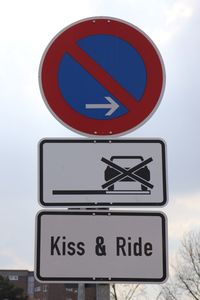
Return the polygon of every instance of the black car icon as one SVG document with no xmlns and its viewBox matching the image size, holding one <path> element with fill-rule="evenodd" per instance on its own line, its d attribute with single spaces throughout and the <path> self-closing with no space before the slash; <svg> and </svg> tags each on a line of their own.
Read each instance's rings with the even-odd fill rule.
<svg viewBox="0 0 200 300">
<path fill-rule="evenodd" d="M 145 191 L 149 190 L 148 189 L 146 185 L 140 183 L 134 179 L 128 176 L 126 176 L 120 180 L 114 184 L 108 186 L 108 190 L 110 191 L 122 189 L 125 190 L 127 189 L 127 184 L 126 184 L 126 188 L 122 186 L 125 184 L 123 183 L 128 183 L 129 183 L 131 190 Z M 115 163 L 117 165 L 128 171 L 131 168 L 139 164 L 144 160 L 142 156 L 112 156 L 110 160 L 111 161 Z M 138 176 L 146 181 L 150 181 L 150 172 L 147 166 L 144 166 L 135 171 L 134 174 Z M 107 166 L 106 170 L 105 171 L 105 180 L 108 181 L 122 173 L 111 166 Z M 120 182 L 120 188 L 116 188 L 116 185 L 119 184 Z"/>
</svg>

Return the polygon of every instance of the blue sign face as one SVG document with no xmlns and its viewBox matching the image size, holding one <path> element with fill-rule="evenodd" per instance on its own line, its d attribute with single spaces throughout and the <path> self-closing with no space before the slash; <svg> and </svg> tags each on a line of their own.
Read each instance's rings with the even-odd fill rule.
<svg viewBox="0 0 200 300">
<path fill-rule="evenodd" d="M 73 109 L 82 115 L 98 120 L 104 120 L 115 119 L 128 113 L 127 108 L 115 97 L 96 79 L 71 56 L 66 52 L 60 61 L 58 68 L 58 85 L 63 98 Z M 108 34 L 94 34 L 81 39 L 76 42 L 79 47 L 84 51 L 99 65 L 122 87 L 131 95 L 133 96 L 133 101 L 140 101 L 144 94 L 147 81 L 147 74 L 144 62 L 137 50 L 126 41 L 116 36 Z M 115 104 L 115 109 L 110 110 L 114 102 Z"/>
<path fill-rule="evenodd" d="M 127 133 L 144 123 L 155 110 L 159 104 L 162 96 L 165 80 L 164 68 L 160 55 L 152 41 L 140 30 L 133 25 L 123 21 L 112 18 L 96 17 L 79 21 L 63 29 L 51 42 L 44 53 L 41 64 L 39 77 L 41 90 L 46 104 L 55 117 L 63 124 L 69 128 L 79 133 L 92 137 L 103 137 L 118 136 L 123 133 Z"/>
</svg>

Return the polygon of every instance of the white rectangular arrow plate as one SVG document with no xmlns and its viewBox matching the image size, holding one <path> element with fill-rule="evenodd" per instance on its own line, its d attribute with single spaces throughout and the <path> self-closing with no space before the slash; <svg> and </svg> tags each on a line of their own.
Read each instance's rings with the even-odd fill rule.
<svg viewBox="0 0 200 300">
<path fill-rule="evenodd" d="M 118 139 L 114 140 L 62 139 L 43 139 L 39 145 L 39 201 L 42 206 L 88 207 L 96 207 L 149 206 L 162 206 L 166 204 L 167 198 L 165 144 L 162 140 L 156 139 Z"/>
<path fill-rule="evenodd" d="M 165 215 L 159 212 L 118 212 L 90 211 L 42 211 L 37 215 L 36 224 L 36 241 L 35 274 L 37 279 L 42 282 L 98 282 L 105 283 L 116 282 L 161 283 L 165 281 L 168 273 L 167 260 L 167 228 Z"/>
</svg>

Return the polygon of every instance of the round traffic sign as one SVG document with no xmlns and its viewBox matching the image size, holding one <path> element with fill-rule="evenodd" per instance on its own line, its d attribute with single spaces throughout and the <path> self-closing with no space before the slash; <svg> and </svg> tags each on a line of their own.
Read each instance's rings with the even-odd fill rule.
<svg viewBox="0 0 200 300">
<path fill-rule="evenodd" d="M 53 114 L 62 124 L 79 133 L 89 136 L 117 136 L 129 132 L 145 122 L 150 117 L 157 107 L 159 103 L 164 89 L 165 79 L 164 66 L 160 55 L 157 49 L 149 37 L 136 27 L 124 21 L 112 18 L 96 17 L 79 21 L 61 31 L 49 44 L 42 58 L 39 75 L 41 91 L 44 99 L 48 107 Z"/>
</svg>

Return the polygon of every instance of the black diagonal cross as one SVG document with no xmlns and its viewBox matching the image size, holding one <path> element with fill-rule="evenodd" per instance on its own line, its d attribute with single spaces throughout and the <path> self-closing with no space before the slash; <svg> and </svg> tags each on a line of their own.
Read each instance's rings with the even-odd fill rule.
<svg viewBox="0 0 200 300">
<path fill-rule="evenodd" d="M 151 158 L 149 158 L 145 160 L 133 167 L 128 170 L 125 169 L 119 166 L 111 161 L 106 159 L 107 158 L 102 157 L 101 161 L 112 167 L 121 173 L 112 179 L 103 184 L 102 187 L 104 189 L 110 186 L 116 182 L 124 178 L 125 177 L 129 177 L 135 180 L 152 189 L 153 187 L 153 185 L 139 176 L 134 173 L 152 161 L 154 160 Z"/>
</svg>

